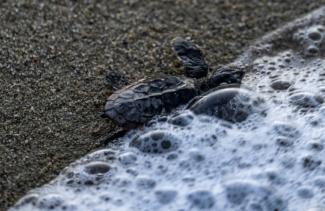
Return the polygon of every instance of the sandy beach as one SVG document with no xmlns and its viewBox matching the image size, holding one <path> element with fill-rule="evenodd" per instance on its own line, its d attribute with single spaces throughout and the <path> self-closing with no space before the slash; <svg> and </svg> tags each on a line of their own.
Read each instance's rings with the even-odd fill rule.
<svg viewBox="0 0 325 211">
<path fill-rule="evenodd" d="M 201 46 L 209 64 L 214 68 L 232 61 L 253 41 L 264 34 L 275 29 L 283 24 L 325 4 L 325 0 L 310 0 L 307 4 L 305 0 L 282 1 L 254 0 L 250 1 L 240 0 L 187 0 L 172 0 L 154 1 L 150 0 L 72 1 L 41 1 L 37 0 L 11 1 L 0 1 L 0 169 L 0 210 L 5 210 L 28 191 L 46 183 L 58 175 L 61 170 L 70 163 L 91 151 L 103 147 L 103 141 L 118 128 L 110 121 L 100 117 L 107 97 L 113 92 L 115 87 L 134 82 L 143 77 L 162 73 L 169 74 L 183 74 L 179 65 L 170 48 L 170 40 L 177 36 L 190 37 Z M 113 84 L 106 81 L 106 75 L 113 73 L 124 80 Z"/>
</svg>

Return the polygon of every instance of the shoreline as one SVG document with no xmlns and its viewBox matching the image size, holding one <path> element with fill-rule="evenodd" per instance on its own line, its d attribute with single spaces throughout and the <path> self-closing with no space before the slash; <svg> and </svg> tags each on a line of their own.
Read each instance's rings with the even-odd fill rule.
<svg viewBox="0 0 325 211">
<path fill-rule="evenodd" d="M 205 5 L 178 1 L 163 2 L 144 1 L 102 2 L 101 4 L 65 3 L 41 3 L 37 1 L 20 3 L 13 1 L 0 4 L 0 44 L 3 48 L 0 52 L 1 111 L 0 144 L 0 175 L 3 179 L 0 183 L 0 210 L 8 208 L 29 190 L 49 182 L 66 166 L 88 152 L 101 147 L 100 141 L 117 129 L 111 122 L 100 118 L 100 113 L 107 97 L 111 92 L 105 80 L 106 73 L 113 70 L 128 78 L 129 84 L 147 75 L 163 73 L 170 74 L 182 74 L 170 49 L 169 42 L 174 36 L 190 36 L 202 47 L 209 63 L 213 67 L 230 62 L 258 37 L 325 4 L 325 0 L 318 1 L 312 0 L 307 5 L 302 1 L 274 3 L 265 0 L 247 2 L 243 0 L 213 2 L 207 1 Z"/>
</svg>

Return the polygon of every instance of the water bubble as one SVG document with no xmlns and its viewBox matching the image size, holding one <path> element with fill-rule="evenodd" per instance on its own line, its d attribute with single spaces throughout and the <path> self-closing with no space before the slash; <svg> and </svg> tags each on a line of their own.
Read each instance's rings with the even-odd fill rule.
<svg viewBox="0 0 325 211">
<path fill-rule="evenodd" d="M 313 197 L 314 195 L 313 191 L 312 190 L 312 189 L 305 187 L 301 187 L 303 188 L 299 188 L 297 191 L 298 196 L 304 199 L 309 199 Z"/>
<path fill-rule="evenodd" d="M 308 148 L 313 151 L 318 152 L 322 151 L 324 149 L 324 145 L 321 143 L 317 142 L 313 142 L 308 144 Z"/>
<path fill-rule="evenodd" d="M 215 204 L 215 199 L 213 195 L 210 191 L 202 190 L 198 190 L 200 191 L 191 192 L 193 193 L 188 194 L 187 198 L 190 202 L 192 206 L 197 208 L 200 209 L 211 209 Z"/>
<path fill-rule="evenodd" d="M 178 158 L 178 154 L 174 153 L 171 153 L 167 155 L 166 159 L 169 160 L 174 160 Z"/>
<path fill-rule="evenodd" d="M 132 182 L 128 177 L 119 177 L 115 178 L 113 181 L 112 179 L 112 184 L 117 187 L 122 188 L 124 188 L 129 186 L 133 183 Z"/>
<path fill-rule="evenodd" d="M 283 137 L 280 137 L 276 139 L 276 144 L 282 147 L 289 147 L 293 145 L 293 140 Z"/>
<path fill-rule="evenodd" d="M 267 178 L 272 184 L 276 184 L 278 185 L 283 184 L 285 183 L 285 179 L 278 173 L 280 172 L 274 171 L 266 171 L 265 173 Z"/>
<path fill-rule="evenodd" d="M 318 31 L 312 31 L 308 33 L 308 37 L 312 40 L 314 41 L 318 41 L 322 39 L 322 34 Z"/>
<path fill-rule="evenodd" d="M 58 195 L 54 194 L 50 194 L 39 198 L 38 202 L 37 202 L 36 206 L 42 209 L 50 209 L 52 210 L 57 208 L 64 203 L 64 199 Z"/>
<path fill-rule="evenodd" d="M 194 160 L 192 161 L 200 162 L 204 160 L 205 160 L 205 156 L 197 149 L 190 149 L 189 152 L 190 159 Z"/>
<path fill-rule="evenodd" d="M 163 153 L 172 151 L 177 149 L 179 145 L 180 141 L 174 134 L 168 131 L 158 130 L 156 131 L 152 131 L 145 134 L 133 140 L 130 144 L 131 148 L 132 147 L 138 148 L 141 151 L 147 153 Z"/>
<path fill-rule="evenodd" d="M 300 137 L 300 132 L 297 128 L 292 125 L 285 123 L 280 122 L 276 122 L 273 126 L 273 131 L 277 133 L 279 135 L 283 137 L 292 138 L 296 138 Z"/>
<path fill-rule="evenodd" d="M 313 45 L 309 46 L 307 49 L 306 54 L 310 56 L 317 55 L 319 52 L 319 48 Z"/>
<path fill-rule="evenodd" d="M 15 207 L 19 208 L 21 206 L 25 206 L 23 205 L 30 204 L 35 205 L 39 197 L 39 195 L 34 193 L 30 193 L 32 194 L 29 194 L 20 199 L 15 206 Z"/>
<path fill-rule="evenodd" d="M 128 152 L 121 154 L 118 159 L 123 165 L 130 165 L 134 164 L 137 160 L 137 156 L 133 153 L 131 152 Z"/>
<path fill-rule="evenodd" d="M 209 95 L 204 96 L 192 105 L 191 104 L 190 109 L 196 114 L 203 114 L 211 116 L 215 116 L 224 120 L 232 122 L 241 122 L 247 119 L 248 116 L 253 113 L 260 113 L 262 114 L 265 110 L 264 103 L 263 99 L 248 91 L 248 90 L 236 88 L 227 88 L 223 89 L 220 89 L 208 94 Z"/>
<path fill-rule="evenodd" d="M 314 181 L 314 185 L 318 187 L 323 189 L 324 187 L 325 189 L 325 176 L 318 176 L 320 177 L 316 177 Z"/>
<path fill-rule="evenodd" d="M 315 95 L 311 93 L 305 92 L 300 92 L 302 93 L 297 93 L 292 95 L 290 98 L 290 103 L 291 103 L 298 106 L 305 108 L 311 107 L 315 107 L 323 103 L 324 100 L 323 99 L 321 96 Z"/>
<path fill-rule="evenodd" d="M 225 192 L 227 200 L 232 204 L 236 206 L 249 207 L 252 202 L 258 202 L 259 206 L 260 206 L 265 210 L 283 210 L 287 207 L 287 203 L 280 197 L 270 188 L 250 181 L 230 181 L 225 186 Z"/>
<path fill-rule="evenodd" d="M 187 113 L 182 113 L 177 115 L 173 117 L 169 120 L 170 123 L 175 125 L 184 127 L 189 125 L 193 120 L 194 119 L 193 115 L 189 112 L 185 112 Z"/>
<path fill-rule="evenodd" d="M 86 165 L 85 168 L 85 172 L 87 172 L 89 174 L 103 174 L 107 173 L 110 170 L 111 166 L 104 162 L 102 162 L 96 161 L 98 162 L 93 162 Z"/>
<path fill-rule="evenodd" d="M 153 179 L 147 177 L 141 176 L 143 177 L 138 177 L 136 181 L 136 185 L 141 189 L 153 189 L 156 185 L 156 181 Z"/>
<path fill-rule="evenodd" d="M 103 161 L 114 161 L 116 157 L 115 156 L 115 152 L 113 150 L 109 149 L 101 149 L 103 150 L 99 150 L 91 153 L 85 157 L 85 161 L 86 160 L 90 159 L 88 160 Z"/>
<path fill-rule="evenodd" d="M 322 161 L 317 159 L 310 155 L 308 156 L 306 156 L 302 158 L 302 164 L 304 168 L 310 170 L 314 170 L 320 166 L 322 162 Z"/>
<path fill-rule="evenodd" d="M 173 190 L 158 190 L 154 192 L 156 193 L 155 194 L 157 199 L 159 203 L 164 204 L 168 204 L 174 201 L 177 195 L 177 191 Z"/>
<path fill-rule="evenodd" d="M 287 81 L 283 81 L 280 80 L 272 82 L 271 87 L 275 90 L 284 90 L 288 89 L 291 85 L 291 83 Z"/>
</svg>

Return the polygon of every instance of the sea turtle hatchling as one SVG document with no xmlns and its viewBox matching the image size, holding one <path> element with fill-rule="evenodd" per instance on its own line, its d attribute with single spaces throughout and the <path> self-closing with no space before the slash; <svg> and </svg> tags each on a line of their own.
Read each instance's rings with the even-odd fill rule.
<svg viewBox="0 0 325 211">
<path fill-rule="evenodd" d="M 151 78 L 143 79 L 114 92 L 108 99 L 105 106 L 104 117 L 108 117 L 121 127 L 128 128 L 132 128 L 140 125 L 148 121 L 158 114 L 167 113 L 178 106 L 187 103 L 196 96 L 209 90 L 217 87 L 223 84 L 240 84 L 245 72 L 236 66 L 236 68 L 224 67 L 213 72 L 207 77 L 209 68 L 199 47 L 189 40 L 178 37 L 171 41 L 172 50 L 185 68 L 185 76 L 171 76 L 167 75 Z"/>
</svg>

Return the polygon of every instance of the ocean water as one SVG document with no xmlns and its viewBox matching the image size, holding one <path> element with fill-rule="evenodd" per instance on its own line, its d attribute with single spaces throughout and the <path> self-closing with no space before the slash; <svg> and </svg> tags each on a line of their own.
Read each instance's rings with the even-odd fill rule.
<svg viewBox="0 0 325 211">
<path fill-rule="evenodd" d="M 227 106 L 233 108 L 229 110 L 225 107 L 205 109 L 216 115 L 194 114 L 196 104 L 190 109 L 179 108 L 176 112 L 166 117 L 158 117 L 142 128 L 130 131 L 125 136 L 118 139 L 104 149 L 91 153 L 70 165 L 52 182 L 38 189 L 33 190 L 20 200 L 9 210 L 60 210 L 163 211 L 214 210 L 285 211 L 325 211 L 325 86 L 325 6 L 268 34 L 257 41 L 241 56 L 228 66 L 240 66 L 247 71 L 240 88 L 230 88 L 218 90 L 203 97 L 200 103 L 215 99 L 228 93 L 237 93 Z M 217 115 L 227 111 L 229 115 Z"/>
</svg>

